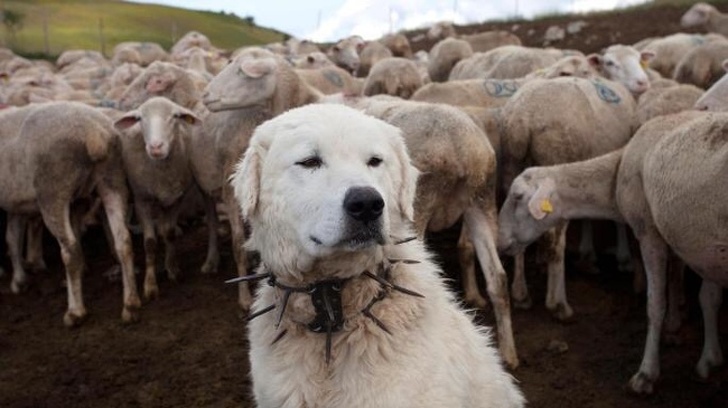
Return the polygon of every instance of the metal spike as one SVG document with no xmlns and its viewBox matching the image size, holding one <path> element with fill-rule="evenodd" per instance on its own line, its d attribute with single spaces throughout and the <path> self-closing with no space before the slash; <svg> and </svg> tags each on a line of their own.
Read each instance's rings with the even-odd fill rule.
<svg viewBox="0 0 728 408">
<path fill-rule="evenodd" d="M 274 338 L 270 345 L 272 345 L 271 346 L 275 344 L 283 338 L 287 333 L 287 329 L 282 331 Z"/>
<path fill-rule="evenodd" d="M 248 321 L 254 320 L 253 319 L 271 311 L 276 308 L 276 304 L 273 304 L 265 308 L 251 314 L 245 319 Z"/>
<path fill-rule="evenodd" d="M 369 309 L 366 309 L 361 312 L 365 315 L 365 316 L 372 320 L 377 326 L 387 333 L 387 334 L 392 335 L 391 331 L 385 326 L 383 322 L 373 315 Z"/>
<path fill-rule="evenodd" d="M 391 263 L 395 263 L 414 264 L 418 264 L 422 262 L 416 260 L 402 259 L 389 259 L 387 260 Z"/>
<path fill-rule="evenodd" d="M 402 287 L 398 285 L 392 284 L 390 285 L 393 289 L 405 294 L 417 297 L 424 298 L 425 298 L 425 296 L 416 292 Z"/>
<path fill-rule="evenodd" d="M 327 322 L 326 344 L 326 353 L 325 358 L 327 367 L 329 364 L 331 359 L 332 339 L 332 333 L 331 322 Z"/>
<path fill-rule="evenodd" d="M 263 273 L 261 274 L 256 274 L 243 276 L 230 279 L 225 281 L 226 284 L 236 283 L 244 281 L 252 281 L 259 280 L 267 278 L 271 276 L 271 273 Z"/>
<path fill-rule="evenodd" d="M 406 243 L 417 239 L 417 236 L 414 236 L 406 238 L 397 240 L 394 243 L 394 245 L 398 245 Z"/>
<path fill-rule="evenodd" d="M 330 324 L 336 321 L 336 318 L 334 312 L 333 307 L 329 298 L 329 294 L 327 290 L 322 290 L 322 300 L 323 298 L 325 308 L 328 315 L 329 321 L 329 327 L 330 329 Z"/>
<path fill-rule="evenodd" d="M 278 328 L 279 327 L 283 317 L 285 311 L 291 294 L 291 290 L 285 290 L 284 294 L 280 311 L 277 319 L 276 328 Z"/>
<path fill-rule="evenodd" d="M 364 275 L 376 281 L 381 285 L 387 287 L 392 287 L 392 284 L 383 278 L 372 273 L 368 271 L 364 271 L 363 274 Z"/>
</svg>

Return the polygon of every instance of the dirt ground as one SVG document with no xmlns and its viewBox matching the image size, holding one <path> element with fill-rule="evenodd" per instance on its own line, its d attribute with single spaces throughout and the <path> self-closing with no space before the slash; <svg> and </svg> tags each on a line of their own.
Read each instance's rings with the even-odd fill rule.
<svg viewBox="0 0 728 408">
<path fill-rule="evenodd" d="M 223 240 L 221 273 L 214 277 L 202 276 L 198 271 L 205 254 L 206 234 L 204 225 L 187 228 L 179 243 L 184 279 L 179 283 L 160 281 L 161 298 L 143 305 L 141 322 L 131 325 L 121 324 L 121 283 L 108 281 L 101 273 L 114 264 L 99 231 L 92 231 L 83 239 L 89 267 L 84 282 L 84 295 L 91 316 L 80 329 L 65 329 L 61 319 L 66 307 L 66 291 L 61 285 L 63 271 L 56 244 L 46 239 L 48 272 L 36 274 L 29 292 L 19 296 L 9 294 L 9 275 L 0 277 L 0 407 L 252 407 L 249 389 L 246 331 L 236 307 L 237 288 L 222 283 L 234 274 L 229 240 Z M 719 369 L 708 381 L 697 380 L 693 369 L 702 348 L 702 322 L 697 300 L 698 279 L 690 273 L 687 277 L 687 319 L 678 334 L 665 342 L 662 351 L 662 373 L 655 396 L 636 397 L 624 390 L 629 377 L 638 369 L 646 333 L 645 296 L 632 293 L 632 275 L 615 272 L 614 262 L 605 256 L 600 262 L 601 274 L 578 273 L 570 264 L 567 270 L 567 292 L 576 317 L 568 324 L 553 320 L 543 305 L 546 276 L 531 262 L 527 272 L 534 305 L 530 311 L 513 310 L 514 330 L 522 365 L 514 373 L 532 407 L 588 408 L 615 407 L 728 407 L 728 368 Z M 579 18 L 590 22 L 581 35 L 554 45 L 593 52 L 612 42 L 631 43 L 650 35 L 662 35 L 679 30 L 676 23 L 685 8 L 667 8 L 643 12 Z M 455 244 L 458 227 L 428 237 L 454 287 L 458 288 L 458 270 Z M 527 45 L 541 45 L 538 40 L 549 25 L 565 22 L 564 18 L 521 24 L 517 31 Z M 514 22 L 465 28 L 461 32 L 498 28 L 511 28 Z M 720 325 L 724 347 L 728 336 L 728 317 L 723 309 Z M 478 312 L 479 324 L 493 325 L 492 313 L 488 310 Z M 139 267 L 143 261 L 139 236 L 135 238 L 135 259 Z M 566 343 L 568 350 L 561 352 L 549 351 L 553 341 Z M 8 260 L 2 257 L 0 263 L 9 272 Z"/>
</svg>

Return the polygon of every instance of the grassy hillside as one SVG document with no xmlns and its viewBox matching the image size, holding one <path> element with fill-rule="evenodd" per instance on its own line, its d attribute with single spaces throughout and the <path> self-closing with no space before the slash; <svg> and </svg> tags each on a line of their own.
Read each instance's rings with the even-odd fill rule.
<svg viewBox="0 0 728 408">
<path fill-rule="evenodd" d="M 138 40 L 158 42 L 166 49 L 189 30 L 197 30 L 207 35 L 216 47 L 232 49 L 245 45 L 279 41 L 285 34 L 273 30 L 254 26 L 240 17 L 216 12 L 194 11 L 158 5 L 130 3 L 118 0 L 0 0 L 0 6 L 9 11 L 19 13 L 23 16 L 22 27 L 18 30 L 14 38 L 5 26 L 0 26 L 1 43 L 23 54 L 40 54 L 46 51 L 43 21 L 47 21 L 48 54 L 54 56 L 67 49 L 80 48 L 98 50 L 102 49 L 101 31 L 103 35 L 106 54 L 110 53 L 117 42 Z"/>
</svg>

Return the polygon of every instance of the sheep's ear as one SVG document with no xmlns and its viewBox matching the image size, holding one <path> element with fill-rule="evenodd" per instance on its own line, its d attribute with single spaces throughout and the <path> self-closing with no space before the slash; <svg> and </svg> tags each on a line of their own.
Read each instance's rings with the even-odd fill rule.
<svg viewBox="0 0 728 408">
<path fill-rule="evenodd" d="M 233 187 L 234 193 L 240 207 L 241 213 L 245 220 L 255 213 L 257 206 L 259 197 L 261 169 L 262 165 L 262 155 L 257 148 L 251 144 L 244 154 L 242 159 L 236 167 L 236 171 L 231 178 L 231 183 Z"/>
<path fill-rule="evenodd" d="M 401 131 L 398 129 L 396 130 L 397 136 L 394 148 L 398 160 L 400 164 L 401 172 L 401 185 L 399 189 L 398 203 L 401 214 L 410 222 L 414 222 L 414 202 L 416 193 L 417 181 L 420 172 L 411 162 L 404 140 L 401 135 Z"/>
<path fill-rule="evenodd" d="M 601 67 L 603 60 L 602 62 L 602 57 L 598 54 L 591 54 L 586 57 L 590 65 L 595 68 L 599 69 Z"/>
<path fill-rule="evenodd" d="M 728 59 L 724 60 L 721 64 L 724 70 L 728 72 Z"/>
<path fill-rule="evenodd" d="M 141 119 L 137 111 L 131 111 L 115 121 L 113 126 L 118 130 L 126 130 L 138 123 Z"/>
<path fill-rule="evenodd" d="M 315 60 L 313 56 L 309 55 L 307 57 L 307 61 L 312 64 L 316 61 Z"/>
<path fill-rule="evenodd" d="M 181 109 L 179 112 L 175 113 L 174 117 L 181 120 L 185 123 L 189 125 L 200 125 L 201 121 L 195 114 L 190 111 L 186 109 Z"/>
<path fill-rule="evenodd" d="M 176 77 L 171 73 L 165 73 L 160 75 L 152 75 L 148 80 L 145 86 L 146 91 L 153 94 L 160 93 L 166 90 L 176 81 Z"/>
<path fill-rule="evenodd" d="M 252 78 L 259 78 L 263 76 L 268 74 L 274 70 L 276 66 L 274 58 L 263 58 L 261 59 L 246 59 L 240 63 L 240 71 L 245 75 Z"/>
<path fill-rule="evenodd" d="M 656 55 L 656 53 L 651 51 L 641 51 L 640 54 L 641 61 L 648 62 L 652 60 Z"/>
<path fill-rule="evenodd" d="M 552 179 L 548 178 L 540 182 L 536 192 L 533 195 L 529 201 L 528 206 L 530 214 L 537 220 L 541 220 L 554 211 L 553 204 L 551 200 L 551 196 L 554 190 L 554 183 Z"/>
</svg>

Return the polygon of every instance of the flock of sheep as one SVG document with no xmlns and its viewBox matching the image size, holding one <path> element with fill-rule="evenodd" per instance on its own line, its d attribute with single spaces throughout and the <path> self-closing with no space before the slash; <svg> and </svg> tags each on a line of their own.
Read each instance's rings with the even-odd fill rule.
<svg viewBox="0 0 728 408">
<path fill-rule="evenodd" d="M 54 64 L 17 57 L 9 49 L 0 49 L 0 97 L 5 106 L 0 113 L 0 208 L 7 213 L 6 243 L 12 264 L 11 291 L 19 293 L 29 284 L 24 268 L 43 268 L 42 225 L 58 240 L 67 275 L 68 303 L 64 324 L 77 325 L 86 315 L 81 282 L 84 260 L 79 240 L 89 224 L 103 224 L 123 279 L 123 321 L 137 321 L 141 302 L 136 283 L 129 225 L 137 222 L 143 236 L 145 259 L 144 298 L 158 297 L 156 277 L 157 234 L 165 243 L 164 269 L 172 280 L 180 273 L 174 248 L 180 216 L 195 216 L 203 208 L 209 228 L 209 245 L 201 273 L 216 273 L 219 261 L 218 222 L 229 222 L 238 276 L 249 273 L 244 246 L 245 229 L 228 181 L 257 125 L 294 107 L 312 103 L 346 104 L 401 128 L 414 163 L 421 172 L 415 205 L 415 229 L 421 237 L 464 220 L 459 246 L 466 302 L 480 307 L 486 304 L 476 285 L 475 258 L 481 264 L 496 319 L 499 348 L 504 362 L 514 369 L 518 364 L 509 308 L 531 304 L 524 273 L 523 249 L 542 235 L 549 272 L 546 305 L 559 320 L 571 317 L 564 279 L 565 230 L 570 219 L 610 219 L 629 226 L 639 242 L 647 280 L 649 326 L 643 362 L 629 384 L 636 393 L 650 393 L 659 375 L 659 342 L 661 331 L 679 327 L 679 296 L 683 264 L 687 264 L 705 279 L 699 296 L 705 320 L 705 346 L 696 370 L 704 377 L 723 361 L 715 323 L 723 286 L 728 286 L 728 206 L 723 182 L 728 171 L 728 114 L 712 112 L 728 109 L 728 79 L 719 80 L 728 66 L 728 16 L 700 2 L 683 15 L 683 26 L 705 25 L 711 33 L 703 35 L 678 33 L 629 45 L 614 45 L 592 56 L 573 50 L 527 48 L 510 32 L 487 32 L 466 36 L 457 34 L 452 24 L 436 23 L 426 35 L 439 41 L 430 51 L 413 54 L 407 37 L 397 33 L 372 42 L 353 35 L 322 51 L 313 43 L 299 40 L 239 49 L 229 55 L 213 47 L 203 33 L 189 32 L 168 52 L 155 43 L 121 43 L 110 60 L 94 50 L 66 50 Z M 511 290 L 498 254 L 515 255 Z M 239 307 L 249 310 L 252 299 L 247 283 L 240 283 Z"/>
</svg>

